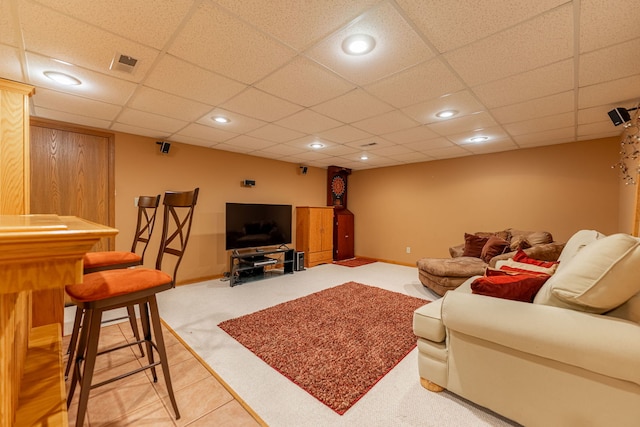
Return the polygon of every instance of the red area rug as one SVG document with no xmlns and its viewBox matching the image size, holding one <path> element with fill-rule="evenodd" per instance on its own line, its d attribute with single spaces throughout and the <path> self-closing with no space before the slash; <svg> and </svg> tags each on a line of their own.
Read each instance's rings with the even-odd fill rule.
<svg viewBox="0 0 640 427">
<path fill-rule="evenodd" d="M 369 264 L 372 263 L 377 262 L 377 260 L 368 258 L 361 258 L 357 257 L 355 258 L 339 261 L 334 261 L 334 264 L 349 267 L 356 267 Z"/>
<path fill-rule="evenodd" d="M 366 393 L 416 346 L 416 338 L 412 331 L 412 312 L 429 301 L 354 282 L 350 282 L 244 316 L 223 322 L 217 325 L 267 363 L 341 416 Z"/>
</svg>

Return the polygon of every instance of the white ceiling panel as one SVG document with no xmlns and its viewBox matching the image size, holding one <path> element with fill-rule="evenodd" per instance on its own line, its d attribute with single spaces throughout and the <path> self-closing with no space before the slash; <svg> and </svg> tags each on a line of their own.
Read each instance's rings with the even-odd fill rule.
<svg viewBox="0 0 640 427">
<path fill-rule="evenodd" d="M 91 0 L 0 0 L 0 76 L 36 86 L 31 102 L 33 116 L 280 160 L 324 167 L 333 164 L 362 169 L 567 142 L 622 134 L 622 126 L 614 127 L 606 113 L 613 108 L 633 108 L 640 99 L 640 56 L 635 54 L 640 37 L 640 9 L 633 1 L 582 0 L 578 3 L 564 0 L 488 0 L 473 8 L 464 0 L 272 0 Z M 357 33 L 374 37 L 374 49 L 366 55 L 348 55 L 341 49 L 344 39 Z M 130 55 L 139 60 L 132 73 L 108 70 L 115 54 Z M 63 86 L 45 77 L 44 71 L 64 73 L 81 81 L 79 85 Z M 489 138 L 484 145 L 470 145 L 466 139 L 483 131 Z M 435 114 L 446 109 L 458 111 L 452 119 L 439 119 Z M 214 114 L 225 114 L 232 121 L 225 125 L 211 121 Z M 365 161 L 358 157 L 366 150 L 380 150 Z M 312 150 L 310 141 L 323 141 L 325 149 Z"/>
</svg>

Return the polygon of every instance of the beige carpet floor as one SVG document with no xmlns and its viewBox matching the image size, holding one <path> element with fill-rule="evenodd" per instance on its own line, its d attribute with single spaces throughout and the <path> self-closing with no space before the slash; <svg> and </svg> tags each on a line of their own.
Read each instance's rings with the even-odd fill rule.
<svg viewBox="0 0 640 427">
<path fill-rule="evenodd" d="M 271 427 L 330 426 L 514 426 L 512 422 L 447 392 L 437 394 L 429 392 L 420 386 L 417 368 L 417 349 L 411 352 L 344 415 L 339 415 L 272 368 L 246 348 L 217 327 L 220 322 L 247 314 L 347 282 L 353 281 L 425 299 L 438 298 L 420 284 L 416 268 L 378 262 L 354 268 L 346 268 L 335 265 L 322 265 L 292 274 L 244 284 L 230 288 L 228 282 L 215 280 L 179 287 L 159 295 L 160 312 L 165 322 L 212 368 Z"/>
</svg>

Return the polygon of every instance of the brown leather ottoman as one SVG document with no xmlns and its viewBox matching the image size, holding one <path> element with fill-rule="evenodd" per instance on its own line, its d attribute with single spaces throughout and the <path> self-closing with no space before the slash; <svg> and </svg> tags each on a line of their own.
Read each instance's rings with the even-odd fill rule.
<svg viewBox="0 0 640 427">
<path fill-rule="evenodd" d="M 419 278 L 422 284 L 438 295 L 443 296 L 448 291 L 456 288 L 469 278 L 476 275 L 483 275 L 487 264 L 479 258 L 471 257 L 458 257 L 456 258 L 423 258 L 418 260 L 417 264 L 419 272 Z"/>
</svg>

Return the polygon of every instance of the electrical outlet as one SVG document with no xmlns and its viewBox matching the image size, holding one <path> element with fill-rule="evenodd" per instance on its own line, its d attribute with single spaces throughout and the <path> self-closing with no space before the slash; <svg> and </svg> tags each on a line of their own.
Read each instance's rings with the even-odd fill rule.
<svg viewBox="0 0 640 427">
<path fill-rule="evenodd" d="M 409 254 L 411 253 L 411 247 L 407 246 L 406 249 L 406 253 Z"/>
</svg>

